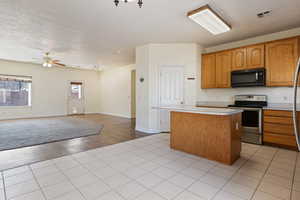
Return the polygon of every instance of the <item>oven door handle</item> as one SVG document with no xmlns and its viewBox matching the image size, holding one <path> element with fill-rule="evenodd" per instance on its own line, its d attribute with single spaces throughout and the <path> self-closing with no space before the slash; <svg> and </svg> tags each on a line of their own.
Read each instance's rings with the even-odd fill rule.
<svg viewBox="0 0 300 200">
<path fill-rule="evenodd" d="M 262 120 L 263 115 L 262 117 L 263 112 L 261 109 L 259 112 L 259 133 L 262 134 L 263 134 L 262 125 L 263 127 Z"/>
</svg>

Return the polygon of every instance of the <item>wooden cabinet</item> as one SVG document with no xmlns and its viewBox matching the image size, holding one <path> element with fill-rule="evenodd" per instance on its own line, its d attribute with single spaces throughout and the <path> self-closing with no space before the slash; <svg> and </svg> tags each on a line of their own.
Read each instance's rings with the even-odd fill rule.
<svg viewBox="0 0 300 200">
<path fill-rule="evenodd" d="M 170 144 L 171 148 L 191 154 L 230 165 L 234 163 L 240 156 L 241 148 L 241 136 L 242 132 L 241 125 L 241 113 L 230 115 L 211 115 L 195 113 L 173 111 L 170 116 L 171 120 L 171 125 Z"/>
<path fill-rule="evenodd" d="M 246 60 L 246 64 L 248 69 L 260 68 L 264 68 L 265 66 L 265 46 L 264 44 L 260 44 L 258 45 L 253 45 L 246 48 L 246 56 L 247 54 Z"/>
<path fill-rule="evenodd" d="M 243 48 L 236 49 L 232 51 L 232 71 L 239 70 L 251 69 L 258 68 L 263 68 L 265 67 L 265 63 L 264 56 L 265 55 L 264 48 L 265 48 L 264 44 L 260 44 L 258 45 L 254 45 Z"/>
<path fill-rule="evenodd" d="M 268 87 L 292 86 L 297 62 L 300 54 L 300 38 L 296 37 L 292 38 L 248 46 L 240 48 L 213 53 L 202 55 L 202 73 L 201 88 L 229 88 L 231 85 L 231 71 L 259 68 L 266 68 L 266 83 Z"/>
<path fill-rule="evenodd" d="M 201 77 L 201 87 L 204 88 L 215 88 L 216 86 L 216 55 L 214 54 L 207 54 L 202 56 L 202 60 Z"/>
<path fill-rule="evenodd" d="M 246 48 L 238 48 L 240 49 L 236 49 L 232 51 L 232 71 L 238 70 L 242 70 L 247 68 L 246 61 L 246 56 L 247 58 L 246 52 Z"/>
<path fill-rule="evenodd" d="M 280 41 L 271 42 L 266 44 L 266 60 L 267 80 L 267 86 L 293 86 L 293 81 L 297 60 L 299 55 L 298 38 L 290 38 L 292 39 L 278 40 Z"/>
<path fill-rule="evenodd" d="M 228 88 L 231 86 L 230 75 L 231 70 L 232 56 L 231 51 L 225 51 L 220 53 L 212 54 L 206 54 L 202 56 L 201 80 L 201 87 L 205 89 L 206 88 Z"/>
<path fill-rule="evenodd" d="M 232 52 L 230 51 L 222 51 L 224 52 L 217 53 L 216 56 L 216 87 L 219 88 L 227 88 L 231 87 L 231 75 L 232 57 Z"/>
<path fill-rule="evenodd" d="M 296 139 L 294 133 L 292 117 L 292 112 L 290 111 L 267 110 L 266 110 L 264 112 L 264 130 L 263 141 L 267 143 L 270 143 L 280 145 L 288 146 L 293 148 L 297 146 L 296 141 Z"/>
</svg>

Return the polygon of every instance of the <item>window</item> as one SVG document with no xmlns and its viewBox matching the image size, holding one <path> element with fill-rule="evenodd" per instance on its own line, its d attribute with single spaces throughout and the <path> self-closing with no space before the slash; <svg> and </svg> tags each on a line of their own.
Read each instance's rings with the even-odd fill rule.
<svg viewBox="0 0 300 200">
<path fill-rule="evenodd" d="M 82 83 L 80 82 L 71 82 L 71 98 L 74 99 L 80 100 L 82 97 Z"/>
<path fill-rule="evenodd" d="M 5 75 L 0 75 L 0 107 L 3 106 L 31 106 L 31 92 L 32 78 L 30 77 L 17 76 Z"/>
</svg>

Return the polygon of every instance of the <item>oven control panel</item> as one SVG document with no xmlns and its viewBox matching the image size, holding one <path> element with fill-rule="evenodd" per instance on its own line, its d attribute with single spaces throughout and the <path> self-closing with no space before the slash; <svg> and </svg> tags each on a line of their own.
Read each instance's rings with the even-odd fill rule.
<svg viewBox="0 0 300 200">
<path fill-rule="evenodd" d="M 267 101 L 267 96 L 265 95 L 237 95 L 234 97 L 235 101 Z"/>
</svg>

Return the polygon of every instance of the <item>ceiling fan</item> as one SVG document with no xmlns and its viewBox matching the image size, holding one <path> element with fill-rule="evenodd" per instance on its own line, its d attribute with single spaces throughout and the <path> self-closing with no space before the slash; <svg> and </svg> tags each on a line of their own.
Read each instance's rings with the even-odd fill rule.
<svg viewBox="0 0 300 200">
<path fill-rule="evenodd" d="M 50 68 L 54 66 L 62 67 L 66 67 L 66 65 L 59 62 L 61 61 L 57 60 L 54 60 L 54 59 L 50 57 L 50 52 L 49 52 L 45 53 L 45 54 L 43 58 L 43 62 L 42 66 L 45 67 Z"/>
</svg>

